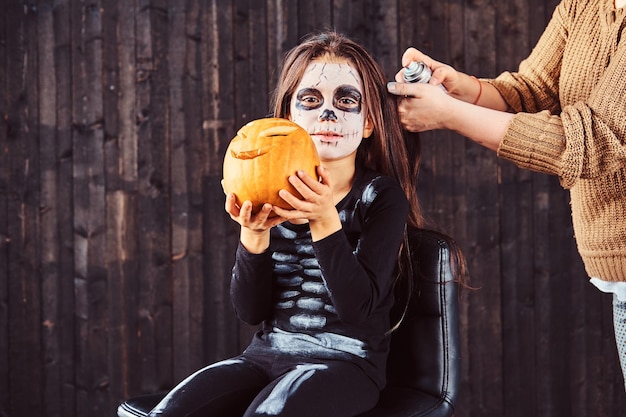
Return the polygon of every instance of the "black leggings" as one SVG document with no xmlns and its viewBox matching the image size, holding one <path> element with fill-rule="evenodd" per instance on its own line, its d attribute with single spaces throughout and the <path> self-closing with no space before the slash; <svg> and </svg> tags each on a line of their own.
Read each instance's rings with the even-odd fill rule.
<svg viewBox="0 0 626 417">
<path fill-rule="evenodd" d="M 356 365 L 345 361 L 303 362 L 283 357 L 277 358 L 251 358 L 240 356 L 205 367 L 190 376 L 175 387 L 147 416 L 178 417 L 186 416 L 201 417 L 249 417 L 256 416 L 307 417 L 346 417 L 355 416 L 374 407 L 378 400 L 379 390 L 375 383 Z"/>
</svg>

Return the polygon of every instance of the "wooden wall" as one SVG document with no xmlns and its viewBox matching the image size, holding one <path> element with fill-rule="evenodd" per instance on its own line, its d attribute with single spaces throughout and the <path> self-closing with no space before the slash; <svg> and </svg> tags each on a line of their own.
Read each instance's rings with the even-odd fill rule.
<svg viewBox="0 0 626 417">
<path fill-rule="evenodd" d="M 202 365 L 237 353 L 248 341 L 251 329 L 237 323 L 228 301 L 228 280 L 238 230 L 222 210 L 221 161 L 228 141 L 245 122 L 268 114 L 268 101 L 283 54 L 309 31 L 333 27 L 359 40 L 375 55 L 392 80 L 405 47 L 413 45 L 463 70 L 481 76 L 493 76 L 506 69 L 514 69 L 540 35 L 558 0 L 319 0 L 5 0 L 0 3 L 0 379 L 0 417 L 40 416 L 53 417 L 113 416 L 117 404 L 125 397 L 167 388 Z M 574 244 L 567 193 L 560 188 L 556 179 L 519 170 L 454 133 L 434 132 L 422 135 L 424 157 L 419 189 L 424 207 L 434 223 L 457 239 L 467 256 L 475 290 L 464 292 L 462 302 L 463 395 L 457 417 L 482 416 L 619 416 L 626 404 L 612 330 L 611 297 L 598 292 L 588 282 Z"/>
</svg>

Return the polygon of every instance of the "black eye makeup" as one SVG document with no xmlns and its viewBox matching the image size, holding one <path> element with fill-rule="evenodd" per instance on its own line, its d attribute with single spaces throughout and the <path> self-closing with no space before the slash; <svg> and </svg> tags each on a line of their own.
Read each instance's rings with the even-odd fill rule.
<svg viewBox="0 0 626 417">
<path fill-rule="evenodd" d="M 304 88 L 299 90 L 296 97 L 296 101 L 295 105 L 297 109 L 302 110 L 314 110 L 320 108 L 324 102 L 323 96 L 320 91 L 314 88 Z"/>
<path fill-rule="evenodd" d="M 348 112 L 357 114 L 361 112 L 362 96 L 359 90 L 352 86 L 348 85 L 340 85 L 335 91 L 333 98 L 333 104 L 337 109 Z"/>
<path fill-rule="evenodd" d="M 361 113 L 362 103 L 362 95 L 358 89 L 349 85 L 341 85 L 334 90 L 333 99 L 333 106 L 337 109 L 343 111 L 357 114 Z M 314 88 L 303 88 L 297 92 L 295 107 L 300 110 L 313 110 L 318 109 L 324 104 L 324 100 L 323 96 L 319 90 Z"/>
</svg>

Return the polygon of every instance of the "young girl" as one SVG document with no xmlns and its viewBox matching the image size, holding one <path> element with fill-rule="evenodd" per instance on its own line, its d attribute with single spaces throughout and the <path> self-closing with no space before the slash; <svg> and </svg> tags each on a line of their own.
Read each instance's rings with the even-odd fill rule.
<svg viewBox="0 0 626 417">
<path fill-rule="evenodd" d="M 240 356 L 211 365 L 190 376 L 167 395 L 149 415 L 175 416 L 192 415 L 215 416 L 354 416 L 373 408 L 384 385 L 394 281 L 406 223 L 418 227 L 420 218 L 406 150 L 393 97 L 387 94 L 385 76 L 370 55 L 359 45 L 340 35 L 331 32 L 312 36 L 287 54 L 275 98 L 274 116 L 290 119 L 308 131 L 315 143 L 321 160 L 317 179 L 300 172 L 290 177 L 290 181 L 303 197 L 299 198 L 282 189 L 279 195 L 294 208 L 287 210 L 267 204 L 254 216 L 249 200 L 238 207 L 232 194 L 227 195 L 225 209 L 241 226 L 240 243 L 237 249 L 231 284 L 231 295 L 238 317 L 250 324 L 263 324 L 249 346 Z"/>
</svg>

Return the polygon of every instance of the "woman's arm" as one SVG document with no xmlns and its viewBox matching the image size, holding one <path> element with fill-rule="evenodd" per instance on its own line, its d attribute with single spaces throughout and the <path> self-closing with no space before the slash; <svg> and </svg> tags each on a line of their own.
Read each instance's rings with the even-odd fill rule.
<svg viewBox="0 0 626 417">
<path fill-rule="evenodd" d="M 494 110 L 468 103 L 454 98 L 432 85 L 420 84 L 393 83 L 388 86 L 390 92 L 401 96 L 410 95 L 411 97 L 400 100 L 398 107 L 400 118 L 404 128 L 410 131 L 423 131 L 441 129 L 452 130 L 492 150 L 497 150 L 513 115 L 503 111 Z"/>
<path fill-rule="evenodd" d="M 508 111 L 540 111 L 546 107 L 552 110 L 559 110 L 558 81 L 564 46 L 566 41 L 567 5 L 561 3 L 555 11 L 552 19 L 531 55 L 521 64 L 519 73 L 504 73 L 499 79 L 490 81 L 480 80 L 458 71 L 450 66 L 437 61 L 413 48 L 407 49 L 402 58 L 403 67 L 412 61 L 422 61 L 430 67 L 433 73 L 429 84 L 444 84 L 448 95 L 430 85 L 398 83 L 389 83 L 388 89 L 391 94 L 408 97 L 400 102 L 399 109 L 402 124 L 409 131 L 423 131 L 437 129 L 447 129 L 452 130 L 492 150 L 498 150 L 513 117 Z M 402 69 L 396 76 L 396 80 L 401 80 Z"/>
<path fill-rule="evenodd" d="M 623 39 L 607 37 L 595 11 L 584 8 L 583 2 L 567 0 L 558 5 L 546 30 L 528 58 L 522 62 L 517 73 L 504 73 L 492 82 L 514 110 L 520 112 L 511 122 L 499 149 L 499 156 L 507 159 L 522 167 L 559 176 L 562 185 L 568 189 L 579 180 L 603 177 L 621 170 L 626 164 L 626 125 L 623 118 L 626 113 L 626 50 Z M 602 45 L 612 40 L 620 42 L 610 51 Z"/>
<path fill-rule="evenodd" d="M 472 78 L 442 65 L 435 68 L 432 75 L 441 77 L 450 93 L 448 99 L 431 86 L 391 83 L 388 88 L 392 94 L 412 96 L 400 102 L 401 121 L 408 130 L 421 131 L 435 129 L 451 129 L 497 152 L 499 156 L 510 160 L 520 167 L 559 176 L 563 187 L 570 187 L 580 178 L 590 178 L 617 171 L 626 164 L 626 129 L 622 118 L 626 111 L 626 56 L 625 47 L 616 49 L 607 68 L 602 69 L 603 62 L 593 63 L 595 69 L 602 72 L 598 82 L 589 95 L 580 92 L 580 84 L 571 83 L 568 91 L 566 83 L 572 75 L 572 65 L 563 66 L 565 46 L 572 31 L 572 16 L 581 11 L 576 9 L 577 2 L 563 1 L 556 9 L 546 30 L 528 58 L 521 63 L 518 73 L 504 73 L 496 79 L 482 83 L 483 92 L 478 104 L 503 110 L 492 98 L 498 94 L 516 115 L 484 109 L 468 104 Z M 593 45 L 575 45 L 581 52 Z M 570 104 L 562 106 L 561 100 Z M 581 95 L 579 99 L 571 99 L 577 95 Z M 563 75 L 566 70 L 571 74 Z"/>
</svg>

